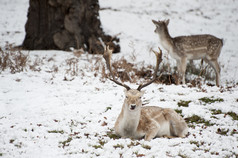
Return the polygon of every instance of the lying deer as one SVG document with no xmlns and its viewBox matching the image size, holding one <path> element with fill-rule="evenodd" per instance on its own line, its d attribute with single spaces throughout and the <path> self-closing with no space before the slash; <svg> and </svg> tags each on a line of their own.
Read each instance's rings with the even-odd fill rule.
<svg viewBox="0 0 238 158">
<path fill-rule="evenodd" d="M 187 60 L 193 60 L 202 59 L 208 63 L 214 70 L 216 74 L 216 85 L 219 86 L 220 84 L 220 68 L 217 60 L 220 54 L 223 43 L 222 39 L 220 39 L 214 36 L 210 35 L 198 35 L 184 36 L 180 36 L 172 38 L 168 32 L 168 28 L 169 20 L 162 21 L 158 21 L 152 20 L 152 21 L 156 26 L 155 33 L 159 34 L 159 39 L 162 46 L 175 60 L 176 58 L 178 68 L 179 76 L 179 84 L 181 80 L 182 77 L 182 83 L 185 84 L 185 74 L 186 70 Z"/>
<path fill-rule="evenodd" d="M 146 141 L 154 138 L 163 136 L 171 138 L 174 137 L 185 137 L 188 132 L 188 128 L 186 123 L 183 118 L 179 115 L 172 109 L 153 106 L 146 106 L 142 107 L 142 97 L 144 93 L 141 89 L 151 84 L 157 79 L 156 76 L 159 66 L 159 64 L 162 60 L 162 51 L 158 52 L 154 51 L 157 60 L 155 70 L 153 75 L 153 79 L 147 83 L 139 85 L 137 89 L 132 89 L 127 85 L 116 80 L 112 72 L 111 64 L 111 60 L 112 50 L 111 51 L 107 45 L 104 52 L 104 59 L 106 60 L 106 64 L 111 76 L 110 80 L 119 85 L 125 87 L 125 99 L 120 113 L 116 121 L 115 126 L 115 130 L 116 134 L 124 138 L 128 138 L 139 139 L 144 137 Z"/>
</svg>

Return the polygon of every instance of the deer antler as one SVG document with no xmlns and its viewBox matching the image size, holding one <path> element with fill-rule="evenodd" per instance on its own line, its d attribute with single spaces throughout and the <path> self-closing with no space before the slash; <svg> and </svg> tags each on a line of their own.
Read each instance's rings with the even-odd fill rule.
<svg viewBox="0 0 238 158">
<path fill-rule="evenodd" d="M 156 65 L 154 71 L 153 77 L 152 80 L 145 84 L 140 84 L 137 89 L 138 90 L 140 91 L 141 89 L 149 85 L 154 82 L 157 78 L 157 74 L 159 66 L 159 65 L 162 61 L 162 51 L 158 46 L 159 52 L 157 52 L 153 50 L 152 50 L 156 56 Z"/>
<path fill-rule="evenodd" d="M 115 79 L 114 75 L 113 74 L 111 66 L 111 62 L 112 50 L 109 49 L 109 46 L 107 46 L 104 48 L 104 52 L 103 56 L 106 62 L 106 65 L 110 73 L 110 76 L 113 78 L 109 78 L 110 80 L 119 85 L 124 87 L 128 90 L 132 89 L 127 85 L 116 80 Z"/>
</svg>

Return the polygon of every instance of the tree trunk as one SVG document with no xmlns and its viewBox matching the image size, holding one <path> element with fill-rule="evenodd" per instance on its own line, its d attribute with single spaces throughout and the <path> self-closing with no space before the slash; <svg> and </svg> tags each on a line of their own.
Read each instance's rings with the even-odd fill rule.
<svg viewBox="0 0 238 158">
<path fill-rule="evenodd" d="M 31 50 L 46 50 L 53 49 L 64 50 L 68 50 L 72 47 L 76 49 L 82 48 L 90 53 L 95 54 L 99 54 L 103 53 L 103 49 L 102 42 L 108 45 L 115 50 L 113 52 L 120 52 L 119 39 L 116 37 L 112 37 L 104 33 L 101 27 L 101 23 L 99 17 L 99 7 L 98 0 L 30 0 L 30 6 L 28 12 L 28 18 L 27 22 L 25 26 L 26 34 L 23 44 L 23 48 Z"/>
</svg>

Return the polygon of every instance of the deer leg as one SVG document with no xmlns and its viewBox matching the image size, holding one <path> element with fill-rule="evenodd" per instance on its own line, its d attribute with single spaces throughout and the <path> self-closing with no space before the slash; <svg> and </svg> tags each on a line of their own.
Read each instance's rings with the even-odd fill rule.
<svg viewBox="0 0 238 158">
<path fill-rule="evenodd" d="M 148 132 L 145 136 L 145 140 L 148 141 L 149 141 L 155 137 L 156 137 L 157 133 L 158 130 L 150 130 L 152 131 L 148 131 Z"/>
<path fill-rule="evenodd" d="M 178 79 L 176 84 L 178 85 L 181 84 L 182 75 L 181 68 L 181 61 L 180 60 L 176 60 L 177 63 L 177 67 Z"/>
<path fill-rule="evenodd" d="M 169 125 L 170 123 L 170 134 L 171 136 L 180 137 L 186 137 L 186 136 L 188 132 L 188 128 L 186 123 L 178 114 L 174 112 L 173 114 L 167 114 L 166 116 L 167 120 L 170 120 Z"/>
<path fill-rule="evenodd" d="M 220 67 L 218 63 L 217 59 L 213 60 L 208 61 L 208 63 L 214 70 L 216 74 L 216 84 L 219 88 L 220 82 Z"/>
<path fill-rule="evenodd" d="M 148 130 L 145 136 L 145 140 L 148 141 L 149 141 L 154 138 L 155 138 L 157 134 L 159 129 L 159 125 L 154 125 L 154 127 L 150 128 L 149 132 Z"/>
<path fill-rule="evenodd" d="M 186 137 L 187 133 L 188 133 L 188 129 L 186 123 L 182 121 L 174 121 L 174 120 L 170 122 L 170 130 L 172 135 L 175 136 L 183 138 Z"/>
<path fill-rule="evenodd" d="M 185 84 L 185 75 L 187 63 L 186 57 L 183 57 L 181 60 L 180 67 L 180 71 L 182 78 L 182 84 Z"/>
</svg>

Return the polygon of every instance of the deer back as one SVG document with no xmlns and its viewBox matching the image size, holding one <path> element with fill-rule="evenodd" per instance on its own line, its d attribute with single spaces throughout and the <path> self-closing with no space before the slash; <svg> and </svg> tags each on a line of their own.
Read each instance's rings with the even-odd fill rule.
<svg viewBox="0 0 238 158">
<path fill-rule="evenodd" d="M 193 59 L 199 59 L 201 58 L 205 55 L 212 59 L 214 58 L 214 59 L 218 58 L 220 54 L 220 50 L 223 45 L 222 39 L 220 39 L 214 36 L 205 34 L 207 35 L 200 35 L 184 36 L 180 36 L 173 38 L 173 42 L 175 50 L 176 51 L 181 53 L 184 55 L 190 55 L 188 54 L 194 55 Z"/>
</svg>

